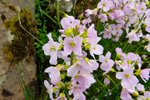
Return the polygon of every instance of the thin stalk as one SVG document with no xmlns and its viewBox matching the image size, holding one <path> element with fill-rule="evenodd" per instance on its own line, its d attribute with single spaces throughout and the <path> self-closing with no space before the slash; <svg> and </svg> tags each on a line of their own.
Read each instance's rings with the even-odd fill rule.
<svg viewBox="0 0 150 100">
<path fill-rule="evenodd" d="M 145 15 L 145 13 L 144 13 L 138 24 L 134 29 L 135 31 L 137 29 L 143 19 Z"/>
<path fill-rule="evenodd" d="M 58 23 L 50 16 L 48 14 L 42 10 L 39 11 L 45 15 L 50 19 L 56 24 L 58 25 Z"/>
<path fill-rule="evenodd" d="M 41 41 L 33 35 L 27 30 L 24 28 L 21 22 L 19 13 L 18 12 L 18 16 L 20 27 L 30 35 L 40 43 L 43 44 L 42 41 Z"/>
<path fill-rule="evenodd" d="M 74 56 L 74 52 L 72 52 L 71 55 L 71 62 L 70 60 L 71 65 L 73 65 L 73 61 L 74 59 L 73 60 Z"/>
<path fill-rule="evenodd" d="M 57 9 L 56 7 L 57 11 L 57 19 L 60 30 L 61 28 L 60 24 L 60 20 L 59 9 L 59 1 L 57 0 Z"/>
</svg>

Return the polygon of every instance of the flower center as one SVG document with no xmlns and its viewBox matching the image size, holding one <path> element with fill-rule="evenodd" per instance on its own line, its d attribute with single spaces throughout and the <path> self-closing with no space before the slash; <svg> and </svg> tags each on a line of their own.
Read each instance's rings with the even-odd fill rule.
<svg viewBox="0 0 150 100">
<path fill-rule="evenodd" d="M 146 100 L 150 100 L 149 98 L 146 98 Z"/>
<path fill-rule="evenodd" d="M 106 64 L 108 61 L 106 58 L 105 60 Z"/>
<path fill-rule="evenodd" d="M 56 51 L 55 46 L 51 46 L 50 49 L 50 51 Z"/>
<path fill-rule="evenodd" d="M 118 30 L 118 27 L 116 27 L 116 30 Z"/>
<path fill-rule="evenodd" d="M 96 50 L 96 46 L 94 46 L 93 49 Z"/>
<path fill-rule="evenodd" d="M 76 44 L 74 42 L 70 42 L 70 46 L 73 47 L 75 47 Z"/>
<path fill-rule="evenodd" d="M 141 10 L 144 10 L 144 8 L 141 8 Z"/>
<path fill-rule="evenodd" d="M 106 3 L 103 3 L 103 6 L 106 6 Z"/>
<path fill-rule="evenodd" d="M 74 77 L 77 79 L 80 77 L 77 75 Z"/>
<path fill-rule="evenodd" d="M 131 76 L 128 74 L 126 74 L 125 77 L 128 78 Z"/>
</svg>

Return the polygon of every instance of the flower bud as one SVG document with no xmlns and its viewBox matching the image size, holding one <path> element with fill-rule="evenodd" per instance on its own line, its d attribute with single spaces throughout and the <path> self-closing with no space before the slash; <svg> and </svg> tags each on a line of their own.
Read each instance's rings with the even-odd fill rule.
<svg viewBox="0 0 150 100">
<path fill-rule="evenodd" d="M 85 47 L 85 49 L 90 50 L 91 46 L 91 44 L 87 44 Z"/>
<path fill-rule="evenodd" d="M 139 94 L 136 90 L 133 94 L 135 96 L 139 96 Z"/>
<path fill-rule="evenodd" d="M 88 39 L 86 38 L 85 38 L 81 41 L 85 44 L 88 43 Z"/>
<path fill-rule="evenodd" d="M 63 45 L 60 45 L 58 49 L 59 52 L 63 47 Z"/>
</svg>

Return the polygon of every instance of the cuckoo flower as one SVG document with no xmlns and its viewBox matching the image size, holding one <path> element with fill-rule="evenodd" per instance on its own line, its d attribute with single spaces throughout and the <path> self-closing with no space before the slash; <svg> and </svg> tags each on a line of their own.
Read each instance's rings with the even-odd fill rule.
<svg viewBox="0 0 150 100">
<path fill-rule="evenodd" d="M 105 14 L 101 14 L 97 17 L 101 19 L 100 21 L 103 22 L 108 21 L 107 15 Z"/>
<path fill-rule="evenodd" d="M 122 28 L 122 25 L 120 24 L 117 25 L 113 24 L 111 26 L 112 30 L 112 34 L 115 35 L 118 33 L 118 34 L 122 34 L 123 32 L 121 28 Z"/>
<path fill-rule="evenodd" d="M 104 81 L 104 86 L 108 86 L 106 85 L 110 84 L 110 79 L 109 78 L 105 78 Z"/>
<path fill-rule="evenodd" d="M 139 83 L 138 85 L 137 83 L 136 89 L 137 87 L 137 91 L 145 92 L 145 90 L 144 85 L 143 85 Z"/>
<path fill-rule="evenodd" d="M 122 89 L 120 97 L 122 100 L 133 100 L 131 96 L 127 90 Z"/>
<path fill-rule="evenodd" d="M 118 79 L 122 79 L 121 84 L 122 87 L 125 88 L 129 89 L 135 87 L 139 81 L 133 74 L 133 69 L 130 67 L 126 67 L 124 70 L 124 72 L 117 72 L 116 75 L 117 80 Z"/>
<path fill-rule="evenodd" d="M 100 55 L 99 57 L 99 61 L 103 63 L 100 65 L 100 68 L 105 71 L 104 74 L 106 74 L 110 71 L 114 64 L 114 62 L 111 58 L 110 60 L 111 54 L 110 52 L 107 52 L 106 56 Z"/>
<path fill-rule="evenodd" d="M 66 38 L 65 39 L 63 45 L 64 43 L 64 53 L 63 53 L 65 56 L 70 55 L 72 51 L 77 55 L 82 55 L 81 51 L 82 53 L 82 46 L 81 48 L 82 42 L 82 38 L 77 36 L 73 38 L 70 37 Z"/>
<path fill-rule="evenodd" d="M 97 60 L 91 60 L 87 58 L 85 58 L 85 62 L 82 62 L 85 63 L 86 62 L 87 63 L 90 70 L 92 72 L 97 69 L 99 65 L 98 64 L 96 61 Z M 85 65 L 86 65 L 87 64 L 85 64 Z"/>
<path fill-rule="evenodd" d="M 145 46 L 145 48 L 149 53 L 150 51 L 150 43 L 147 43 L 149 44 Z"/>
<path fill-rule="evenodd" d="M 73 28 L 78 25 L 80 24 L 80 20 L 76 19 L 72 16 L 68 16 L 66 17 L 61 20 L 61 24 L 63 29 L 66 30 L 69 28 L 73 27 Z"/>
<path fill-rule="evenodd" d="M 63 96 L 59 96 L 56 100 L 67 100 L 67 98 L 66 97 L 62 95 Z"/>
<path fill-rule="evenodd" d="M 57 65 L 56 67 L 52 67 L 52 66 L 47 68 L 46 70 L 45 68 L 45 72 L 48 73 L 51 80 L 51 83 L 55 84 L 60 81 L 60 71 L 62 67 L 61 65 Z"/>
<path fill-rule="evenodd" d="M 137 36 L 136 31 L 132 30 L 131 32 L 127 34 L 126 38 L 129 38 L 129 41 L 127 42 L 132 43 L 134 41 L 140 41 L 140 39 L 138 35 Z"/>
<path fill-rule="evenodd" d="M 150 92 L 149 91 L 145 91 L 147 92 L 144 92 L 144 96 L 138 97 L 138 100 L 150 100 Z M 142 97 L 142 98 L 141 99 L 141 97 Z"/>
<path fill-rule="evenodd" d="M 106 12 L 113 8 L 114 6 L 113 2 L 110 0 L 102 0 L 97 4 L 99 5 L 96 7 L 101 8 L 104 9 L 102 10 Z"/>
<path fill-rule="evenodd" d="M 80 94 L 87 89 L 84 87 L 82 86 L 84 85 L 78 84 L 77 84 L 70 87 L 69 95 L 73 94 L 74 96 L 78 94 Z"/>
<path fill-rule="evenodd" d="M 91 41 L 95 40 L 96 37 L 97 39 L 97 32 L 94 28 L 94 24 L 93 24 L 88 28 L 87 32 L 89 41 Z"/>
<path fill-rule="evenodd" d="M 93 58 L 95 58 L 94 55 L 94 54 L 99 55 L 103 53 L 104 48 L 100 45 L 97 43 L 99 42 L 101 38 L 97 37 L 98 38 L 94 38 L 96 39 L 90 42 L 91 43 L 90 48 L 90 53 Z"/>
<path fill-rule="evenodd" d="M 74 100 L 86 100 L 86 98 L 84 94 L 83 93 L 79 93 L 75 95 L 73 99 Z"/>
<path fill-rule="evenodd" d="M 49 62 L 51 63 L 49 64 L 53 64 L 56 65 L 57 63 L 57 52 L 59 48 L 60 44 L 56 42 L 54 42 L 51 36 L 51 32 L 50 34 L 49 32 L 48 37 L 50 41 L 43 46 L 42 48 L 44 51 L 45 56 L 46 55 L 50 55 L 51 57 Z"/>
<path fill-rule="evenodd" d="M 149 80 L 150 76 L 149 77 L 150 69 L 144 69 L 140 71 L 140 75 L 144 82 L 148 82 L 146 81 Z"/>
<path fill-rule="evenodd" d="M 108 39 L 112 38 L 111 31 L 112 30 L 106 30 L 102 32 L 104 33 L 103 38 L 108 38 Z"/>
<path fill-rule="evenodd" d="M 74 77 L 78 72 L 83 73 L 81 74 L 90 73 L 91 72 L 90 68 L 88 66 L 88 64 L 87 64 L 82 61 L 78 61 L 75 63 L 67 69 L 67 75 L 70 76 Z"/>
<path fill-rule="evenodd" d="M 46 80 L 44 80 L 44 84 L 47 89 L 48 94 L 49 92 L 49 98 L 50 96 L 51 100 L 54 100 L 52 93 L 53 95 L 53 86 L 49 84 L 50 83 Z"/>
<path fill-rule="evenodd" d="M 73 80 L 72 83 L 73 85 L 77 84 L 78 81 L 78 83 L 83 85 L 83 87 L 88 88 L 92 85 L 91 84 L 96 82 L 92 74 L 78 74 L 71 80 Z"/>
</svg>

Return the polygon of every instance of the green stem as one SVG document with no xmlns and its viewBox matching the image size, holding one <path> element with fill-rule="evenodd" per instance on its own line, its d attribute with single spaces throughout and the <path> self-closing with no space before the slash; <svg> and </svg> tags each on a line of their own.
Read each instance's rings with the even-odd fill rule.
<svg viewBox="0 0 150 100">
<path fill-rule="evenodd" d="M 146 100 L 144 98 L 139 95 L 138 97 L 139 97 L 144 100 Z"/>
<path fill-rule="evenodd" d="M 135 31 L 137 29 L 143 19 L 145 15 L 145 13 L 144 13 L 138 24 L 134 29 Z"/>
<path fill-rule="evenodd" d="M 59 9 L 59 1 L 57 0 L 57 19 L 60 30 L 61 28 L 60 24 L 60 20 Z"/>
<path fill-rule="evenodd" d="M 74 56 L 74 52 L 72 52 L 71 55 L 71 62 L 70 60 L 71 64 L 72 65 L 73 65 L 73 61 L 74 59 L 73 60 Z"/>
<path fill-rule="evenodd" d="M 125 49 L 127 45 L 129 40 L 128 40 L 122 50 L 124 50 Z"/>
</svg>

